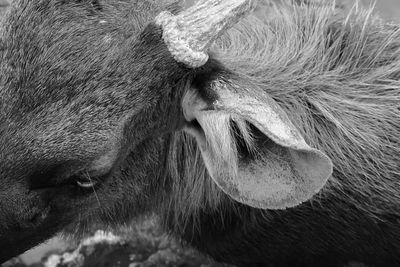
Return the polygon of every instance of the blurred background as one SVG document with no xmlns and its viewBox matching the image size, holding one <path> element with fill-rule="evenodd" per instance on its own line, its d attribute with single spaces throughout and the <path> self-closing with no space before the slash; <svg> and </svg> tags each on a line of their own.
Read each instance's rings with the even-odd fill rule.
<svg viewBox="0 0 400 267">
<path fill-rule="evenodd" d="M 131 267 L 150 266 L 228 266 L 215 263 L 208 258 L 189 248 L 182 248 L 177 241 L 171 239 L 159 229 L 156 219 L 152 218 L 143 218 L 128 228 L 116 230 L 112 233 L 105 231 L 93 229 L 92 234 L 82 241 L 67 241 L 59 237 L 55 238 L 40 246 L 29 251 L 17 258 L 1 266 L 6 267 L 20 267 L 27 266 L 38 267 L 45 266 L 49 267 L 54 266 L 127 266 Z M 383 19 L 393 22 L 400 23 L 400 0 L 360 0 L 360 4 L 366 6 L 375 5 L 375 13 L 379 14 Z M 354 5 L 355 1 L 351 0 L 337 0 L 338 7 L 343 8 L 344 11 L 348 10 Z M 13 0 L 0 0 L 0 17 L 2 17 L 9 4 Z M 189 6 L 196 0 L 187 0 L 185 5 Z M 314 2 L 320 0 L 294 0 L 297 1 Z M 351 266 L 364 266 L 361 264 L 353 263 Z M 269 1 L 267 0 L 261 0 L 258 2 Z"/>
<path fill-rule="evenodd" d="M 393 21 L 400 22 L 400 1 L 398 0 L 362 0 L 362 4 L 366 6 L 374 5 L 374 3 L 376 7 L 375 9 L 377 14 L 379 14 L 382 18 Z M 349 0 L 340 0 L 342 1 L 337 1 L 346 5 L 346 9 L 352 6 L 354 2 L 355 1 Z"/>
</svg>

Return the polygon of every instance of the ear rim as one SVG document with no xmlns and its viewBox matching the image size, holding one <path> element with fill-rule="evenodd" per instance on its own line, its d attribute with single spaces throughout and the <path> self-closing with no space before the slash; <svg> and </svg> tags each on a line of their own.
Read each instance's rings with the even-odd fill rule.
<svg viewBox="0 0 400 267">
<path fill-rule="evenodd" d="M 266 127 L 261 123 L 247 114 L 242 112 L 235 112 L 234 107 L 230 106 L 224 106 L 224 97 L 220 98 L 208 105 L 204 99 L 199 103 L 201 108 L 190 113 L 184 108 L 190 106 L 190 101 L 187 101 L 186 94 L 192 94 L 191 97 L 201 97 L 193 87 L 186 92 L 182 102 L 182 106 L 186 119 L 197 120 L 196 116 L 201 116 L 200 112 L 216 112 L 220 111 L 234 114 L 237 116 L 245 117 L 245 120 L 252 124 L 263 133 L 277 145 L 286 149 L 291 153 L 298 155 L 304 153 L 318 160 L 322 170 L 316 178 L 307 178 L 304 176 L 308 183 L 303 183 L 313 185 L 309 191 L 305 186 L 296 186 L 295 194 L 290 197 L 282 199 L 273 204 L 273 201 L 266 202 L 242 197 L 236 190 L 229 190 L 229 186 L 221 178 L 217 178 L 213 172 L 212 162 L 207 162 L 209 157 L 207 156 L 206 145 L 198 138 L 203 138 L 199 132 L 194 133 L 192 129 L 185 128 L 185 131 L 195 137 L 200 148 L 205 165 L 210 176 L 219 188 L 226 194 L 236 201 L 251 207 L 270 210 L 291 208 L 310 200 L 319 192 L 320 192 L 332 175 L 333 171 L 333 164 L 331 160 L 326 154 L 319 150 L 308 145 L 297 129 L 289 119 L 286 114 L 280 119 L 289 124 L 295 131 L 290 131 L 288 136 L 294 139 L 285 139 L 280 137 Z M 281 108 L 272 99 L 268 99 L 268 105 L 273 106 L 272 110 Z M 218 88 L 219 97 L 222 91 L 230 89 L 225 88 Z M 240 99 L 243 103 L 246 96 L 242 96 Z M 300 195 L 299 192 L 307 192 Z M 287 199 L 293 199 L 290 201 Z"/>
<path fill-rule="evenodd" d="M 320 161 L 320 164 L 326 166 L 323 168 L 325 170 L 324 174 L 318 176 L 318 177 L 322 176 L 322 179 L 316 179 L 306 178 L 307 184 L 312 184 L 311 190 L 304 190 L 304 184 L 296 184 L 295 194 L 289 195 L 285 198 L 280 198 L 278 201 L 271 196 L 266 197 L 263 201 L 243 197 L 239 192 L 236 187 L 228 186 L 228 184 L 223 177 L 219 177 L 215 172 L 215 169 L 211 160 L 210 152 L 206 148 L 206 141 L 202 141 L 204 134 L 198 132 L 191 129 L 185 129 L 185 132 L 194 137 L 201 152 L 203 161 L 210 176 L 215 184 L 227 195 L 235 201 L 254 208 L 268 210 L 281 210 L 295 207 L 312 199 L 316 194 L 320 192 L 332 175 L 333 169 L 333 165 L 329 157 L 321 151 L 313 148 L 296 150 L 289 147 L 284 147 L 291 153 L 299 154 L 304 153 L 312 155 Z M 240 169 L 239 176 L 243 177 L 245 172 Z M 301 194 L 298 192 L 304 192 Z"/>
<path fill-rule="evenodd" d="M 330 178 L 332 174 L 333 170 L 333 165 L 329 157 L 325 154 L 319 150 L 311 148 L 309 151 L 304 151 L 308 154 L 313 153 L 319 157 L 320 161 L 325 161 L 326 171 L 327 175 L 323 175 L 324 179 L 319 179 L 320 183 L 316 186 L 312 186 L 313 190 L 301 190 L 303 184 L 296 184 L 295 194 L 290 195 L 286 198 L 282 198 L 278 201 L 275 201 L 275 199 L 268 201 L 258 202 L 255 200 L 249 199 L 243 200 L 242 198 L 238 198 L 228 193 L 219 186 L 224 192 L 237 201 L 248 206 L 255 208 L 269 210 L 282 210 L 295 207 L 312 199 L 316 195 L 320 192 Z M 301 151 L 299 150 L 295 150 L 287 148 L 291 153 L 295 152 L 296 153 Z M 307 192 L 300 195 L 299 192 Z M 308 182 L 312 181 L 312 179 L 307 179 Z"/>
</svg>

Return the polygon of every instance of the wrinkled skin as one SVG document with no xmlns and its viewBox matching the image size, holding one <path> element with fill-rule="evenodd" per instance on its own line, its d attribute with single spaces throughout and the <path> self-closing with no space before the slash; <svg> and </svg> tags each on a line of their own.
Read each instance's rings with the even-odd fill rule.
<svg viewBox="0 0 400 267">
<path fill-rule="evenodd" d="M 4 261 L 44 241 L 66 228 L 78 234 L 85 231 L 87 225 L 100 221 L 108 225 L 124 223 L 142 213 L 152 211 L 160 213 L 166 227 L 184 240 L 217 259 L 245 266 L 273 264 L 284 266 L 335 266 L 354 259 L 381 266 L 395 266 L 399 264 L 400 232 L 399 215 L 395 213 L 377 214 L 378 221 L 355 204 L 344 200 L 342 195 L 360 197 L 349 188 L 337 188 L 317 202 L 305 203 L 293 209 L 266 212 L 239 204 L 224 196 L 215 210 L 203 208 L 185 218 L 186 227 L 177 227 L 173 210 L 168 206 L 175 180 L 165 174 L 172 133 L 181 129 L 185 122 L 179 105 L 187 85 L 192 84 L 206 100 L 212 100 L 213 96 L 206 84 L 225 68 L 212 58 L 203 68 L 191 70 L 174 61 L 161 39 L 161 29 L 150 22 L 158 12 L 166 8 L 142 1 L 109 1 L 105 3 L 93 1 L 22 0 L 11 12 L 2 30 L 0 42 L 0 198 L 0 261 Z M 89 175 L 97 184 L 93 187 L 84 188 L 78 185 Z"/>
</svg>

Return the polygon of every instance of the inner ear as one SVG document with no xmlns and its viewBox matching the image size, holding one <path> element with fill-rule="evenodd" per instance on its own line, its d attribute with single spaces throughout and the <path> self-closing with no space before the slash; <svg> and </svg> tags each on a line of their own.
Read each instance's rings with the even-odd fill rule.
<svg viewBox="0 0 400 267">
<path fill-rule="evenodd" d="M 213 101 L 208 101 L 203 98 L 196 89 L 189 89 L 183 98 L 182 105 L 184 116 L 188 123 L 185 131 L 194 136 L 201 151 L 204 162 L 210 176 L 223 191 L 234 199 L 242 203 L 253 207 L 267 209 L 282 209 L 296 206 L 307 200 L 320 191 L 332 173 L 332 164 L 329 158 L 322 152 L 309 146 L 296 128 L 290 121 L 287 115 L 274 100 L 266 95 L 263 100 L 252 97 L 251 93 L 245 94 L 238 93 L 237 89 L 240 81 L 233 85 L 223 80 L 212 82 L 211 87 L 218 97 Z"/>
<path fill-rule="evenodd" d="M 246 137 L 242 134 L 245 133 L 240 129 L 236 121 L 231 120 L 230 122 L 237 153 L 239 161 L 239 164 L 243 165 L 249 162 L 256 160 L 261 156 L 259 151 L 254 149 L 255 146 L 259 148 L 263 147 L 272 152 L 272 148 L 277 146 L 272 140 L 265 135 L 253 125 L 245 121 L 245 126 L 248 130 L 247 133 L 252 135 L 250 137 Z M 248 143 L 251 142 L 251 144 Z"/>
</svg>

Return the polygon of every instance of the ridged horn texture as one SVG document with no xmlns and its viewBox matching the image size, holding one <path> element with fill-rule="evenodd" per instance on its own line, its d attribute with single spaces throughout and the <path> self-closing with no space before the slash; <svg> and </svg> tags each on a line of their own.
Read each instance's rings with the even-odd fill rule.
<svg viewBox="0 0 400 267">
<path fill-rule="evenodd" d="M 163 38 L 173 57 L 179 62 L 184 63 L 187 67 L 194 68 L 202 66 L 207 62 L 208 58 L 207 51 L 214 41 L 224 32 L 238 22 L 240 18 L 249 13 L 254 7 L 252 0 L 200 0 L 193 6 L 184 11 L 180 14 L 176 16 L 167 11 L 160 13 L 156 18 L 156 24 L 162 27 L 163 31 Z"/>
</svg>

